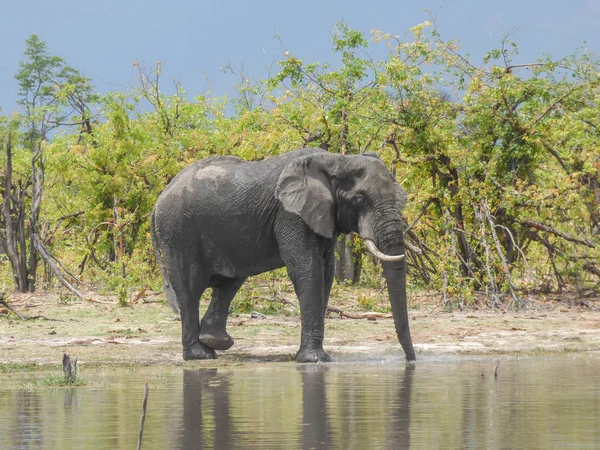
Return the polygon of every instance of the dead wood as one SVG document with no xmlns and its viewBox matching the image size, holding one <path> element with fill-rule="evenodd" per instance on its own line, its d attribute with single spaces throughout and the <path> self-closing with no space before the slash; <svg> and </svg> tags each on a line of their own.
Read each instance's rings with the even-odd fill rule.
<svg viewBox="0 0 600 450">
<path fill-rule="evenodd" d="M 23 315 L 13 308 L 6 302 L 4 300 L 0 300 L 0 304 L 6 307 L 20 318 L 23 320 L 29 320 L 29 317 L 27 317 Z"/>
<path fill-rule="evenodd" d="M 90 302 L 102 304 L 109 305 L 117 305 L 117 303 L 115 302 L 111 302 L 99 300 L 89 297 L 82 300 L 84 300 Z"/>
<path fill-rule="evenodd" d="M 548 232 L 560 237 L 568 241 L 593 248 L 594 247 L 594 243 L 588 239 L 574 237 L 566 233 L 559 231 L 554 228 L 531 219 L 525 219 L 521 221 L 523 224 L 539 230 Z"/>
<path fill-rule="evenodd" d="M 66 382 L 72 382 L 76 380 L 77 376 L 77 366 L 78 358 L 74 359 L 71 363 L 71 359 L 65 352 L 63 355 L 63 362 L 62 360 L 63 368 L 64 378 Z"/>
<path fill-rule="evenodd" d="M 61 271 L 55 263 L 37 234 L 32 232 L 32 241 L 35 248 L 38 253 L 44 260 L 48 265 L 60 282 L 80 300 L 83 301 L 83 297 L 76 288 L 71 285 L 62 275 Z"/>
<path fill-rule="evenodd" d="M 381 318 L 393 318 L 393 314 L 388 314 L 376 312 L 356 313 L 349 313 L 345 312 L 339 308 L 331 306 L 327 307 L 327 314 L 336 313 L 341 317 L 339 318 L 360 319 L 375 320 Z"/>
<path fill-rule="evenodd" d="M 20 319 L 25 321 L 30 320 L 41 319 L 49 321 L 61 321 L 57 319 L 48 318 L 44 316 L 40 315 L 33 316 L 29 317 L 22 314 L 15 309 L 11 306 L 5 301 L 0 299 L 0 304 L 4 306 L 17 315 Z M 1 299 L 4 296 L 0 296 Z"/>
<path fill-rule="evenodd" d="M 144 285 L 141 290 L 132 298 L 131 302 L 132 304 L 136 304 L 140 301 L 139 300 L 144 298 L 146 293 L 147 289 Z"/>
</svg>

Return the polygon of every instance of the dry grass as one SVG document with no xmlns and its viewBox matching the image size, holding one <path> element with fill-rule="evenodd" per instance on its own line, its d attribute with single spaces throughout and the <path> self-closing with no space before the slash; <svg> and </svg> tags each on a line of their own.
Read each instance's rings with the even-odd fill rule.
<svg viewBox="0 0 600 450">
<path fill-rule="evenodd" d="M 219 366 L 256 361 L 291 361 L 299 344 L 300 324 L 294 295 L 284 286 L 279 297 L 284 300 L 280 314 L 254 318 L 249 314 L 231 314 L 228 331 L 237 343 L 228 352 L 220 352 L 217 361 L 185 362 L 181 359 L 180 325 L 169 308 L 161 300 L 163 295 L 148 293 L 129 307 L 119 307 L 116 298 L 89 292 L 84 296 L 95 301 L 65 301 L 56 293 L 38 293 L 34 295 L 10 294 L 8 300 L 10 306 L 26 316 L 44 316 L 33 320 L 22 320 L 5 307 L 0 307 L 0 368 L 33 368 L 59 364 L 64 352 L 79 358 L 81 365 L 152 365 Z M 600 349 L 600 298 L 581 299 L 574 295 L 531 298 L 528 307 L 517 311 L 506 311 L 475 307 L 465 310 L 447 311 L 440 304 L 439 297 L 424 293 L 410 296 L 411 330 L 418 358 L 447 354 L 523 354 L 564 351 L 587 351 Z M 370 357 L 396 357 L 401 354 L 391 318 L 373 320 L 340 318 L 338 314 L 331 314 L 326 321 L 326 349 L 336 359 Z M 360 312 L 365 304 L 376 309 L 385 308 L 385 292 L 373 289 L 336 286 L 330 304 L 347 312 Z"/>
</svg>

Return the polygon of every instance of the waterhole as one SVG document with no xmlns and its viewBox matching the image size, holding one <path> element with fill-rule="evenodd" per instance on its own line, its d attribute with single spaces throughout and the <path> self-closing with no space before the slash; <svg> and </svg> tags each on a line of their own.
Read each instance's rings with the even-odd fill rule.
<svg viewBox="0 0 600 450">
<path fill-rule="evenodd" d="M 144 382 L 150 385 L 142 449 L 181 449 L 204 448 L 231 449 L 331 449 L 474 448 L 478 449 L 553 448 L 600 448 L 600 354 L 582 353 L 518 358 L 421 358 L 415 365 L 396 360 L 306 365 L 291 363 L 257 363 L 231 367 L 203 369 L 202 362 L 191 368 L 82 369 L 80 376 L 89 384 L 80 387 L 52 389 L 30 386 L 41 374 L 3 374 L 7 382 L 0 385 L 0 448 L 23 449 L 134 449 L 138 441 Z"/>
</svg>

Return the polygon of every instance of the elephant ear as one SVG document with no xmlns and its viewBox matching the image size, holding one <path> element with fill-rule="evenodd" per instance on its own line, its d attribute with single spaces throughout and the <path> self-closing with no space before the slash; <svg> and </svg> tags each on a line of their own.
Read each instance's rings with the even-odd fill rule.
<svg viewBox="0 0 600 450">
<path fill-rule="evenodd" d="M 335 226 L 334 219 L 335 215 L 334 208 L 334 201 L 327 168 L 332 163 L 333 155 L 326 153 L 321 153 L 314 155 L 306 155 L 291 162 L 285 167 L 279 178 L 276 190 L 276 196 L 282 204 L 285 210 L 300 216 L 312 231 L 327 238 L 333 238 Z"/>
<path fill-rule="evenodd" d="M 407 203 L 408 199 L 408 195 L 407 193 L 400 185 L 395 179 L 395 187 L 397 200 L 401 206 L 401 209 L 404 209 Z"/>
</svg>

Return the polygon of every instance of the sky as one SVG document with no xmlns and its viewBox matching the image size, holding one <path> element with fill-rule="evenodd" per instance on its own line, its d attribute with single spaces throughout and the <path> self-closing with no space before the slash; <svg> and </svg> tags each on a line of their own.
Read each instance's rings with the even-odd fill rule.
<svg viewBox="0 0 600 450">
<path fill-rule="evenodd" d="M 448 0 L 444 1 L 320 0 L 289 1 L 263 0 L 99 0 L 92 2 L 77 0 L 0 0 L 0 113 L 7 115 L 18 109 L 18 87 L 14 76 L 23 57 L 26 38 L 36 33 L 46 44 L 50 54 L 64 58 L 68 64 L 90 78 L 97 91 L 126 91 L 136 85 L 135 60 L 150 69 L 160 60 L 163 70 L 163 87 L 179 81 L 190 98 L 212 91 L 216 96 L 230 91 L 238 79 L 219 70 L 229 63 L 236 68 L 243 66 L 246 74 L 253 78 L 265 77 L 286 49 L 305 61 L 328 61 L 331 57 L 331 35 L 335 23 L 340 20 L 368 35 L 373 28 L 409 38 L 408 29 L 430 18 L 425 9 L 435 12 L 439 31 L 446 40 L 460 38 L 462 53 L 468 53 L 479 63 L 487 51 L 498 47 L 504 34 L 513 33 L 510 38 L 519 44 L 520 53 L 515 63 L 531 62 L 546 53 L 561 58 L 584 46 L 600 58 L 600 0 Z M 275 37 L 277 33 L 284 46 Z"/>
</svg>

